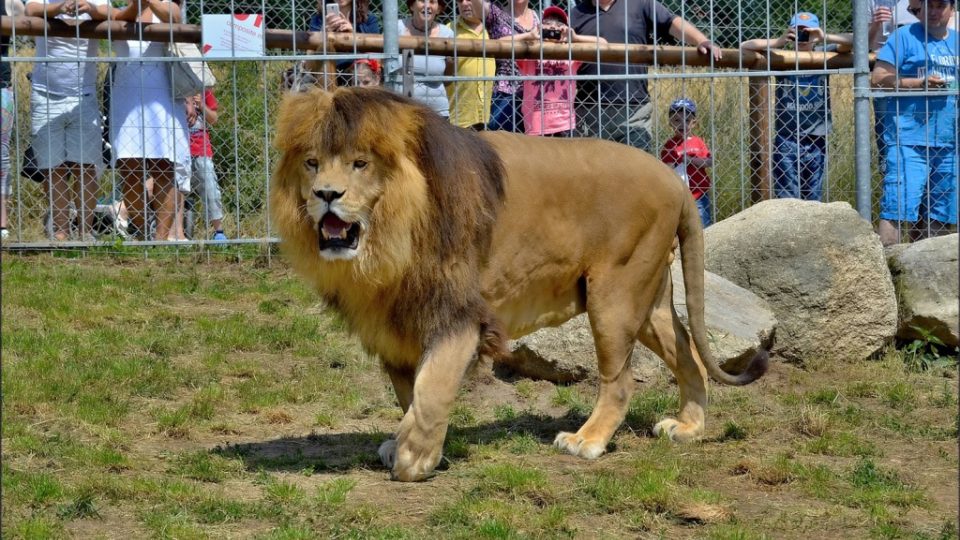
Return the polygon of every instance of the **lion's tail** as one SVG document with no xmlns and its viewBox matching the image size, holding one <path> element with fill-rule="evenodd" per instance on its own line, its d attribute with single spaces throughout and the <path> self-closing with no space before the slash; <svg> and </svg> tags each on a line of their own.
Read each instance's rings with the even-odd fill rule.
<svg viewBox="0 0 960 540">
<path fill-rule="evenodd" d="M 707 338 L 704 311 L 704 296 L 705 292 L 704 275 L 704 240 L 702 224 L 693 197 L 685 196 L 678 232 L 680 245 L 681 263 L 685 288 L 689 327 L 698 352 L 710 376 L 719 383 L 731 385 L 745 385 L 757 380 L 768 370 L 769 355 L 766 350 L 760 350 L 742 373 L 735 375 L 724 371 L 714 360 Z"/>
</svg>

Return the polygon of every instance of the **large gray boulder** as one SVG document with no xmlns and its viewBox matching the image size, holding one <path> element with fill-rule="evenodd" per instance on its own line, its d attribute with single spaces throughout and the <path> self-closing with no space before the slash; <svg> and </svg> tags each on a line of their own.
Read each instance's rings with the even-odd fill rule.
<svg viewBox="0 0 960 540">
<path fill-rule="evenodd" d="M 908 244 L 899 244 L 887 250 L 888 260 L 899 304 L 900 320 L 897 336 L 903 339 L 921 339 L 927 337 L 914 328 L 919 328 L 938 338 L 946 345 L 958 346 L 958 322 L 960 318 L 958 284 L 960 280 L 958 268 L 958 254 L 960 247 L 957 233 Z"/>
<path fill-rule="evenodd" d="M 705 318 L 711 350 L 717 362 L 729 371 L 740 372 L 760 349 L 770 349 L 776 324 L 773 312 L 763 300 L 746 290 L 708 271 L 705 276 Z M 510 368 L 525 376 L 562 383 L 574 382 L 596 376 L 597 359 L 588 318 L 584 313 L 557 327 L 545 328 L 516 340 L 511 344 L 512 358 L 505 362 Z M 635 377 L 645 380 L 651 378 L 653 373 L 660 369 L 662 362 L 653 352 L 638 343 L 632 358 Z M 682 276 L 678 260 L 673 263 L 674 304 L 682 321 L 688 324 Z"/>
<path fill-rule="evenodd" d="M 800 362 L 815 358 L 842 360 L 863 359 L 875 354 L 894 338 L 897 326 L 897 306 L 893 286 L 880 241 L 868 223 L 845 202 L 825 204 L 791 199 L 764 201 L 705 230 L 706 268 L 755 293 L 770 304 L 779 323 L 773 352 L 789 360 Z"/>
</svg>

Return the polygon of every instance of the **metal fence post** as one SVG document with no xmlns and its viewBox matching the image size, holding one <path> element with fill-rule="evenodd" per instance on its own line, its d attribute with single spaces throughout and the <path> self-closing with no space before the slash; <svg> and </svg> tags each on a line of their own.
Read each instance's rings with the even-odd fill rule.
<svg viewBox="0 0 960 540">
<path fill-rule="evenodd" d="M 383 51 L 385 55 L 389 55 L 384 60 L 384 83 L 385 87 L 395 91 L 400 91 L 400 79 L 399 75 L 400 67 L 398 38 L 399 34 L 398 25 L 399 17 L 398 0 L 383 0 L 383 34 L 384 38 Z"/>
<path fill-rule="evenodd" d="M 854 43 L 854 136 L 856 203 L 859 214 L 869 222 L 872 218 L 872 181 L 871 136 L 872 132 L 869 95 L 870 91 L 869 45 L 868 29 L 870 14 L 869 0 L 855 0 L 853 17 Z"/>
</svg>

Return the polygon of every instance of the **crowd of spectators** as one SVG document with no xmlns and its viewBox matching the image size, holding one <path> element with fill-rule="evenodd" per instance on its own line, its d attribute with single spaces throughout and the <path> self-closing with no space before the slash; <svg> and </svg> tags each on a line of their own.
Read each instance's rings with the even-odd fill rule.
<svg viewBox="0 0 960 540">
<path fill-rule="evenodd" d="M 954 93 L 897 95 L 873 100 L 883 188 L 878 231 L 884 244 L 898 242 L 901 228 L 911 228 L 911 238 L 920 238 L 924 231 L 955 231 L 957 220 L 957 44 L 955 0 L 874 0 L 869 43 L 878 53 L 872 81 L 876 88 L 929 91 L 954 89 Z M 647 72 L 643 64 L 450 56 L 428 50 L 412 57 L 413 97 L 460 127 L 478 130 L 506 130 L 537 136 L 585 136 L 611 139 L 652 153 L 655 110 L 644 78 L 626 78 Z M 218 106 L 211 90 L 184 100 L 174 99 L 165 63 L 148 60 L 166 55 L 164 43 L 134 40 L 113 42 L 115 53 L 131 61 L 118 63 L 110 74 L 109 139 L 132 235 L 138 239 L 187 240 L 182 218 L 193 188 L 199 193 L 212 240 L 225 240 L 223 207 L 207 128 L 217 121 Z M 96 64 L 78 60 L 98 54 L 96 40 L 37 37 L 37 56 L 79 59 L 75 62 L 36 63 L 31 88 L 31 148 L 44 175 L 50 209 L 48 232 L 51 240 L 89 239 L 102 170 L 101 117 L 95 90 Z M 525 0 L 506 0 L 505 6 L 486 0 L 457 0 L 451 24 L 441 24 L 448 8 L 442 0 L 405 0 L 409 15 L 398 22 L 398 34 L 438 39 L 648 44 L 677 42 L 693 46 L 705 59 L 719 61 L 723 52 L 695 26 L 654 0 L 578 0 L 569 13 L 555 5 L 538 12 Z M 832 119 L 829 76 L 789 74 L 774 78 L 773 194 L 777 197 L 821 201 Z M 659 154 L 691 188 L 705 226 L 712 222 L 710 168 L 715 160 L 703 140 L 695 136 L 696 103 L 678 95 L 666 113 L 672 133 Z M 142 0 L 118 9 L 105 0 L 27 0 L 26 15 L 73 20 L 108 19 L 143 22 L 180 22 L 182 0 Z M 815 13 L 799 12 L 791 17 L 780 35 L 742 42 L 741 50 L 849 51 L 853 34 L 827 34 Z M 309 30 L 369 34 L 382 32 L 381 20 L 370 10 L 369 0 L 319 1 L 308 21 Z M 376 60 L 336 61 L 337 85 L 381 85 L 383 74 Z M 6 237 L 6 198 L 9 194 L 9 123 L 5 117 L 1 228 Z M 1 64 L 4 115 L 12 105 L 9 66 Z M 71 230 L 71 207 L 80 213 L 79 228 Z M 16 13 L 16 0 L 4 0 L 4 13 Z M 458 75 L 456 82 L 440 82 L 448 75 Z M 599 77 L 574 81 L 573 75 Z"/>
</svg>

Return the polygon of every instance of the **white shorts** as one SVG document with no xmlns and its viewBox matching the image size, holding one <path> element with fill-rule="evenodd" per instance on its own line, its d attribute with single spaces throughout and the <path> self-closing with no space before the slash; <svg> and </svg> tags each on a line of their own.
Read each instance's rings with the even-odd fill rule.
<svg viewBox="0 0 960 540">
<path fill-rule="evenodd" d="M 60 96 L 35 90 L 31 92 L 31 141 L 38 169 L 47 169 L 59 166 L 65 162 L 96 165 L 100 169 L 103 165 L 103 137 L 101 115 L 96 96 Z"/>
</svg>

